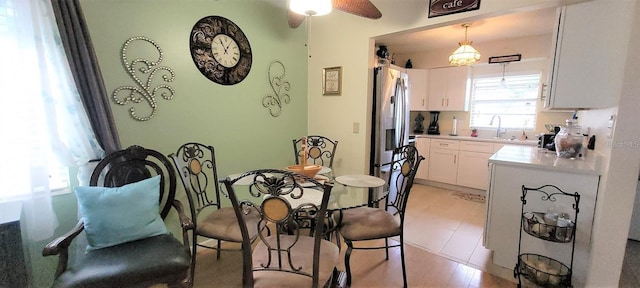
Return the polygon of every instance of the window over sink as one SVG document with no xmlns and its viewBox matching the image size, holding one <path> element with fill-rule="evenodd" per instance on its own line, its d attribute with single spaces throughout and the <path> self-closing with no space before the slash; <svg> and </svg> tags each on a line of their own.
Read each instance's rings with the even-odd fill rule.
<svg viewBox="0 0 640 288">
<path fill-rule="evenodd" d="M 498 121 L 493 122 L 494 125 L 490 125 L 492 117 L 497 114 L 501 119 L 501 127 L 505 129 L 517 129 L 534 130 L 536 121 L 536 107 L 540 86 L 541 72 L 527 74 L 503 76 L 489 75 L 476 75 L 473 80 L 470 103 L 470 127 L 477 128 L 498 128 Z"/>
</svg>

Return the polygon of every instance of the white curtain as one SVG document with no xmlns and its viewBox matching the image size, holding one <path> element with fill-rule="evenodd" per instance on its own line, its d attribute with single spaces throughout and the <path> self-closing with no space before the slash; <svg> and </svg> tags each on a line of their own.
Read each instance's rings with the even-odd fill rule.
<svg viewBox="0 0 640 288">
<path fill-rule="evenodd" d="M 48 0 L 6 0 L 0 3 L 0 133 L 2 137 L 0 148 L 4 155 L 0 161 L 0 202 L 5 201 L 22 200 L 27 230 L 30 239 L 35 241 L 50 238 L 58 224 L 51 205 L 49 177 L 63 166 L 68 167 L 77 167 L 83 176 L 79 181 L 81 185 L 86 185 L 89 171 L 85 168 L 89 160 L 101 158 L 104 152 L 96 140 L 92 131 L 72 77 L 60 39 L 51 5 Z"/>
</svg>

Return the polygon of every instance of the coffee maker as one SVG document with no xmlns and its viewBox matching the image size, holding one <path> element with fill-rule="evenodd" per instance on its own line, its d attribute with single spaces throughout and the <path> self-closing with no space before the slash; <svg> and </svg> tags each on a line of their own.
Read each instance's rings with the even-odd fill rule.
<svg viewBox="0 0 640 288">
<path fill-rule="evenodd" d="M 432 135 L 440 135 L 438 120 L 439 122 L 439 111 L 432 111 L 430 112 L 431 120 L 427 130 L 427 134 Z"/>
</svg>

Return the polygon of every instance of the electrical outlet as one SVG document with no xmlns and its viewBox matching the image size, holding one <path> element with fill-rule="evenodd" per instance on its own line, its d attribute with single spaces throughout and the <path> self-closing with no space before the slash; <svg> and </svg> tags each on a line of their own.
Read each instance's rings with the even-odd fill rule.
<svg viewBox="0 0 640 288">
<path fill-rule="evenodd" d="M 607 128 L 612 128 L 614 124 L 615 116 L 616 115 L 610 115 L 608 122 Z"/>
<path fill-rule="evenodd" d="M 617 115 L 611 114 L 608 120 L 607 129 L 607 137 L 610 138 L 612 137 L 613 132 L 615 124 L 616 116 Z"/>
</svg>

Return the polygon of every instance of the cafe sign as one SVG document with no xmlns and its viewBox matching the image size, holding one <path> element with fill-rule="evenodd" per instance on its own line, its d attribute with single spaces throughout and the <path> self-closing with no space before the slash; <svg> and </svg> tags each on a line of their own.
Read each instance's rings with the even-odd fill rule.
<svg viewBox="0 0 640 288">
<path fill-rule="evenodd" d="M 479 9 L 480 4 L 480 0 L 430 0 L 428 18 L 436 17 L 451 14 L 469 11 L 475 10 Z"/>
</svg>

